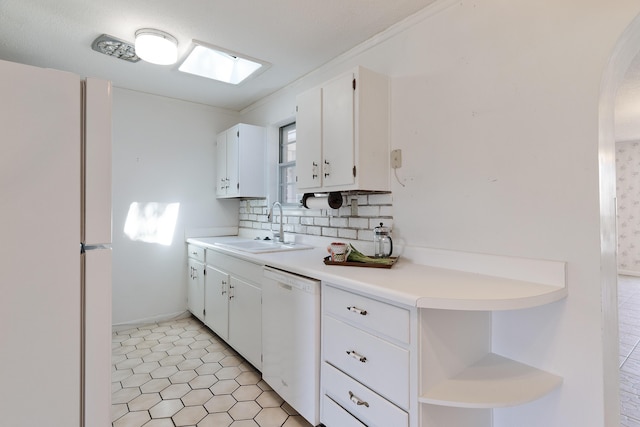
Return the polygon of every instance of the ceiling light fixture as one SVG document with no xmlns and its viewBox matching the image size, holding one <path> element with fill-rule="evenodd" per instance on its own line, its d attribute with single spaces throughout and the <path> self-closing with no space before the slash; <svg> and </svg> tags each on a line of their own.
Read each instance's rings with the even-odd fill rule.
<svg viewBox="0 0 640 427">
<path fill-rule="evenodd" d="M 167 65 L 174 64 L 177 60 L 178 53 L 177 50 L 177 39 L 165 32 L 159 30 L 146 28 L 136 31 L 135 36 L 135 51 L 138 57 L 148 62 L 159 65 Z"/>
<path fill-rule="evenodd" d="M 218 47 L 212 46 L 193 39 L 194 47 L 190 53 L 179 68 L 180 71 L 236 85 L 242 82 L 248 78 L 266 70 L 270 64 L 262 61 L 235 53 Z"/>
<path fill-rule="evenodd" d="M 102 34 L 94 40 L 91 46 L 93 50 L 113 57 L 131 62 L 137 62 L 141 59 L 135 54 L 134 46 L 129 43 L 106 34 Z"/>
</svg>

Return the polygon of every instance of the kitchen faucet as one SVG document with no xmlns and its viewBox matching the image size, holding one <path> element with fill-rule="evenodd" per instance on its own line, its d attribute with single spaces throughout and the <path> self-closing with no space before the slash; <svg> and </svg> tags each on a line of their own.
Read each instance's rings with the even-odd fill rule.
<svg viewBox="0 0 640 427">
<path fill-rule="evenodd" d="M 273 233 L 275 239 L 277 236 L 277 240 L 282 243 L 284 243 L 283 222 L 283 211 L 282 206 L 280 202 L 276 201 L 272 205 L 268 214 L 268 219 L 272 224 L 273 222 L 273 210 L 276 205 L 279 207 L 280 215 L 280 221 L 279 232 L 277 233 Z"/>
</svg>

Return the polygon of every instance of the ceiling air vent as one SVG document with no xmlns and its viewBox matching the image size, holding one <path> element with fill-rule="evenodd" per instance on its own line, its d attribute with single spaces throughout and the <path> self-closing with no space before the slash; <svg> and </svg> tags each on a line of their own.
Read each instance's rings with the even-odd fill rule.
<svg viewBox="0 0 640 427">
<path fill-rule="evenodd" d="M 136 55 L 135 50 L 133 45 L 129 43 L 106 34 L 103 34 L 95 39 L 91 45 L 92 49 L 98 52 L 130 62 L 137 62 L 141 59 Z"/>
</svg>

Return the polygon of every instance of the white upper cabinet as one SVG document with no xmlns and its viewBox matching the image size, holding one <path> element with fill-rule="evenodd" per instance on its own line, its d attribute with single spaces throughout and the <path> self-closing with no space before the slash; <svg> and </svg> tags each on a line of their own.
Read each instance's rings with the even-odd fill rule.
<svg viewBox="0 0 640 427">
<path fill-rule="evenodd" d="M 308 192 L 365 190 L 372 191 L 390 191 L 389 160 L 389 85 L 387 77 L 358 66 L 357 68 L 322 85 L 300 94 L 297 98 L 297 116 L 296 120 L 297 134 L 297 188 L 301 191 Z"/>
<path fill-rule="evenodd" d="M 217 135 L 216 143 L 216 165 L 217 169 L 216 196 L 220 198 L 247 197 L 266 197 L 265 178 L 266 128 L 245 124 L 239 124 Z"/>
</svg>

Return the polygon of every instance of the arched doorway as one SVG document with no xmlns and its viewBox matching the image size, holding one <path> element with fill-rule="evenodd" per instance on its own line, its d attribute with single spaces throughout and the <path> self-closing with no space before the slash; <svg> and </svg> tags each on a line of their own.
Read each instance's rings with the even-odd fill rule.
<svg viewBox="0 0 640 427">
<path fill-rule="evenodd" d="M 619 345 L 617 283 L 617 265 L 616 261 L 617 247 L 615 162 L 615 104 L 616 94 L 633 60 L 640 51 L 640 15 L 631 22 L 618 41 L 602 77 L 599 110 L 599 169 L 601 232 L 601 276 L 603 331 L 603 338 L 605 351 L 605 365 L 604 378 L 606 411 L 612 413 L 619 410 L 619 373 L 617 365 L 606 361 L 617 360 Z"/>
</svg>

